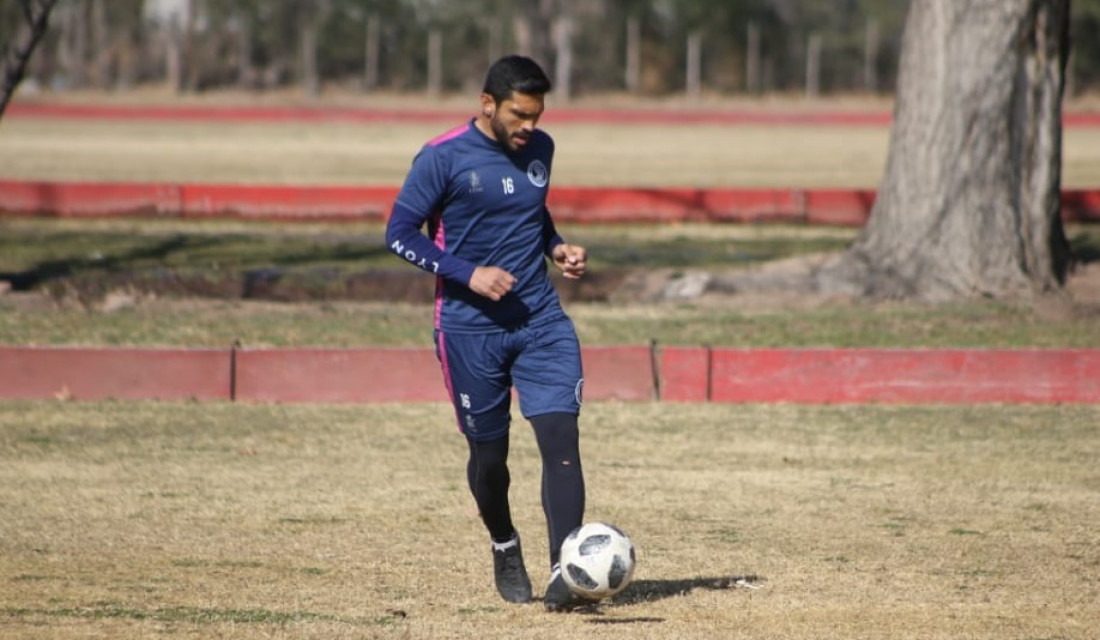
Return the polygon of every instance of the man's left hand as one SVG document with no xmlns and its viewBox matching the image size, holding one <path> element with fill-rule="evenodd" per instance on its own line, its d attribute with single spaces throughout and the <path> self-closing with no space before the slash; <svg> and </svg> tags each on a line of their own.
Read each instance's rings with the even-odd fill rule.
<svg viewBox="0 0 1100 640">
<path fill-rule="evenodd" d="M 556 246 L 553 250 L 551 256 L 554 262 L 562 271 L 564 277 L 571 279 L 578 279 L 585 273 L 586 267 L 587 252 L 585 248 L 580 246 L 562 243 Z"/>
</svg>

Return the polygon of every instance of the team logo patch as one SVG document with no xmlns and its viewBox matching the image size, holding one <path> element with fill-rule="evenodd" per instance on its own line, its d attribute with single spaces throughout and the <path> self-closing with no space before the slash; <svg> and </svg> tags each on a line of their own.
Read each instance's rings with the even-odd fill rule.
<svg viewBox="0 0 1100 640">
<path fill-rule="evenodd" d="M 537 187 L 541 188 L 546 186 L 548 181 L 548 171 L 545 165 L 539 160 L 534 160 L 529 165 L 527 169 L 527 176 L 530 182 Z"/>
</svg>

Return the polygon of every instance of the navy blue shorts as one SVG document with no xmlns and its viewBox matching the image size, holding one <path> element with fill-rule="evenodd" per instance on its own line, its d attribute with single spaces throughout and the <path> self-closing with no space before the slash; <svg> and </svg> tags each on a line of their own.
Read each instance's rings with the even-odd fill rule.
<svg viewBox="0 0 1100 640">
<path fill-rule="evenodd" d="M 455 408 L 459 430 L 474 441 L 490 441 L 504 436 L 509 429 L 512 387 L 516 390 L 523 415 L 528 418 L 549 413 L 579 414 L 582 398 L 583 376 L 579 343 L 571 320 L 566 315 L 538 326 L 481 333 L 435 332 L 436 354 L 440 361 L 448 391 Z"/>
</svg>

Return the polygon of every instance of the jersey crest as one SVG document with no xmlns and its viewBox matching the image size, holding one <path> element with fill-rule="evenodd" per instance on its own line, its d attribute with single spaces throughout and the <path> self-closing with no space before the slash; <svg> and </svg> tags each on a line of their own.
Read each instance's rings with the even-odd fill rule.
<svg viewBox="0 0 1100 640">
<path fill-rule="evenodd" d="M 546 186 L 548 182 L 548 171 L 544 163 L 537 159 L 529 163 L 527 170 L 527 176 L 530 182 L 535 186 L 541 188 Z"/>
</svg>

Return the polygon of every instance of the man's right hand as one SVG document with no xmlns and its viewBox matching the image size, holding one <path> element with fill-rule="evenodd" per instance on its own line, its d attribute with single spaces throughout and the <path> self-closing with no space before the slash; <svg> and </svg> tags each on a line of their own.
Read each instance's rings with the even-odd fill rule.
<svg viewBox="0 0 1100 640">
<path fill-rule="evenodd" d="M 478 294 L 494 301 L 498 301 L 511 290 L 517 281 L 513 275 L 499 267 L 489 266 L 477 266 L 474 271 L 469 282 L 469 288 Z"/>
</svg>

